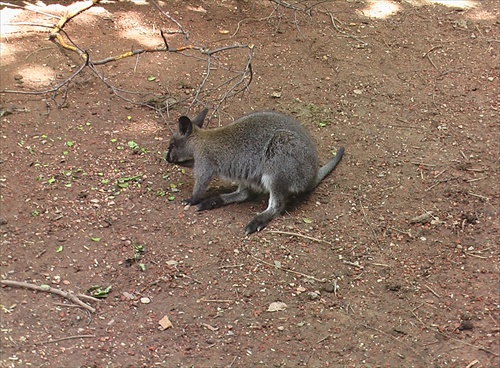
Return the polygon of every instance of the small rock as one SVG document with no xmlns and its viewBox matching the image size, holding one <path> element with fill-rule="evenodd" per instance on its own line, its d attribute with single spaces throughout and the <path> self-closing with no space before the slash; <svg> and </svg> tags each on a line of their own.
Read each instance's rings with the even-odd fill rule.
<svg viewBox="0 0 500 368">
<path fill-rule="evenodd" d="M 267 310 L 269 312 L 282 311 L 286 309 L 287 307 L 287 305 L 285 303 L 281 302 L 272 302 L 269 306 Z"/>
<path fill-rule="evenodd" d="M 316 300 L 320 298 L 320 297 L 319 293 L 315 292 L 311 292 L 307 293 L 307 294 L 310 300 Z"/>
<path fill-rule="evenodd" d="M 335 288 L 336 289 L 334 284 L 332 283 L 327 283 L 325 286 L 324 284 L 323 291 L 330 293 L 331 293 L 335 292 Z"/>
<path fill-rule="evenodd" d="M 473 322 L 470 320 L 463 320 L 458 328 L 460 331 L 467 330 L 472 330 L 474 326 L 473 327 Z"/>
<path fill-rule="evenodd" d="M 5 219 L 1 218 L 0 218 L 0 226 L 5 225 L 9 222 Z"/>
<path fill-rule="evenodd" d="M 151 302 L 150 298 L 146 297 L 141 297 L 140 300 L 141 303 L 144 304 L 149 304 Z"/>
<path fill-rule="evenodd" d="M 135 296 L 132 294 L 128 292 L 123 292 L 122 295 L 126 300 L 131 300 L 135 299 Z"/>
</svg>

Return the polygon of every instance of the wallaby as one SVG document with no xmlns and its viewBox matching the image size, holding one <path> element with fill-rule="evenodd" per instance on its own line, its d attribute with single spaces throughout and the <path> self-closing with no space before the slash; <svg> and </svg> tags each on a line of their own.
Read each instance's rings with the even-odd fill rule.
<svg viewBox="0 0 500 368">
<path fill-rule="evenodd" d="M 192 120 L 185 116 L 179 117 L 179 132 L 174 134 L 171 138 L 166 156 L 167 162 L 186 167 L 193 167 L 195 182 L 192 197 L 184 200 L 185 204 L 197 205 L 197 211 L 208 210 L 232 203 L 245 201 L 253 191 L 269 193 L 269 200 L 267 209 L 255 216 L 245 229 L 247 235 L 261 230 L 273 219 L 284 211 L 287 199 L 292 195 L 312 191 L 336 166 L 343 156 L 344 148 L 339 148 L 335 157 L 319 169 L 317 153 L 315 145 L 303 126 L 293 118 L 277 112 L 258 112 L 247 115 L 226 126 L 213 129 L 201 129 L 208 110 L 204 109 Z M 214 176 L 239 184 L 236 191 L 201 200 Z"/>
</svg>

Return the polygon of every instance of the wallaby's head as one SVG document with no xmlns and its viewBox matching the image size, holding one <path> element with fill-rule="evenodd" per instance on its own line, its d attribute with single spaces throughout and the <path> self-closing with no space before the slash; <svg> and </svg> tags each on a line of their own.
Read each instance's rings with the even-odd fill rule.
<svg viewBox="0 0 500 368">
<path fill-rule="evenodd" d="M 190 139 L 194 131 L 202 127 L 204 119 L 209 109 L 205 109 L 192 120 L 185 116 L 181 116 L 179 119 L 179 131 L 173 134 L 171 138 L 166 156 L 166 160 L 171 163 L 186 167 L 192 167 L 194 164 L 194 147 L 190 143 Z"/>
</svg>

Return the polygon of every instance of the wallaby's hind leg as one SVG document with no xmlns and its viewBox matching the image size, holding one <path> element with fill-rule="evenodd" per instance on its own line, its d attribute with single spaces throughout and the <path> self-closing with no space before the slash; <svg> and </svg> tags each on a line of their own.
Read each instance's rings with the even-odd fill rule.
<svg viewBox="0 0 500 368">
<path fill-rule="evenodd" d="M 229 204 L 242 202 L 249 198 L 250 194 L 249 189 L 245 187 L 240 185 L 236 191 L 230 193 L 218 195 L 204 200 L 197 206 L 197 211 L 209 210 Z"/>
<path fill-rule="evenodd" d="M 286 205 L 286 195 L 283 195 L 283 193 L 278 191 L 272 191 L 271 190 L 267 209 L 256 216 L 252 220 L 245 228 L 246 235 L 248 235 L 261 230 L 274 218 L 281 214 L 284 210 Z"/>
</svg>

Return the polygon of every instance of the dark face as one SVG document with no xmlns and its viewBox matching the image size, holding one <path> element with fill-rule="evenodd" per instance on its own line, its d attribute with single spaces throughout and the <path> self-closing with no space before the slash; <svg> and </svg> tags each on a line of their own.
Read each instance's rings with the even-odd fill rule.
<svg viewBox="0 0 500 368">
<path fill-rule="evenodd" d="M 188 141 L 188 136 L 184 135 L 174 134 L 171 139 L 169 145 L 167 153 L 165 158 L 167 162 L 175 164 L 180 166 L 187 167 L 193 167 L 194 163 L 193 153 Z"/>
</svg>

